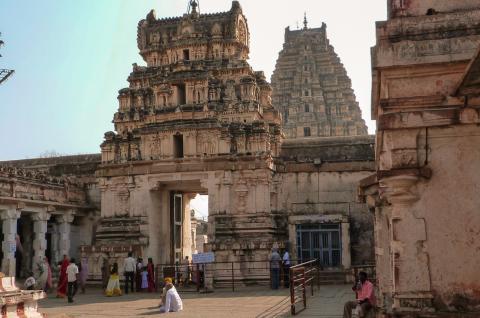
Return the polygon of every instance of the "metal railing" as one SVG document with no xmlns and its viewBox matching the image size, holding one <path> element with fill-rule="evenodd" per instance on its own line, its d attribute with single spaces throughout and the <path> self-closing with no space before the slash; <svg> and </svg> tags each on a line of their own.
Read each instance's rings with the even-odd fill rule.
<svg viewBox="0 0 480 318">
<path fill-rule="evenodd" d="M 297 265 L 290 267 L 290 271 L 289 275 L 290 281 L 290 300 L 291 314 L 295 315 L 305 309 L 307 305 L 307 286 L 310 286 L 311 292 L 312 297 L 314 293 L 314 285 L 317 285 L 317 291 L 320 287 L 319 278 L 320 264 L 319 260 L 315 259 L 307 262 L 301 263 Z M 296 308 L 299 303 L 303 303 L 303 307 L 299 310 Z"/>
<path fill-rule="evenodd" d="M 226 262 L 217 262 L 185 265 L 187 264 L 160 264 L 156 265 L 156 286 L 162 286 L 164 278 L 171 277 L 178 289 L 186 291 L 202 291 L 209 292 L 213 289 L 226 288 L 236 291 L 239 287 L 258 286 L 272 286 L 272 272 L 270 266 L 270 261 L 248 261 Z M 284 285 L 289 276 L 280 266 L 280 284 Z M 295 259 L 291 263 L 296 264 Z"/>
</svg>

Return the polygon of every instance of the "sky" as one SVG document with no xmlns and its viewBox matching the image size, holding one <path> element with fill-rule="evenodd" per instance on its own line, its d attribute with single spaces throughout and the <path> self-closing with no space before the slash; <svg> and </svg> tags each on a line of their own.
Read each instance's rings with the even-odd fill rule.
<svg viewBox="0 0 480 318">
<path fill-rule="evenodd" d="M 0 0 L 0 31 L 5 45 L 0 51 L 0 68 L 14 68 L 16 73 L 0 87 L 0 160 L 32 158 L 48 153 L 66 154 L 97 153 L 105 132 L 113 130 L 112 117 L 117 108 L 117 91 L 128 85 L 126 80 L 132 69 L 132 63 L 145 64 L 139 55 L 136 43 L 137 22 L 146 16 L 150 9 L 155 9 L 157 17 L 179 16 L 186 12 L 187 0 Z M 386 0 L 357 1 L 353 0 L 240 0 L 250 30 L 250 63 L 255 70 L 262 70 L 270 78 L 283 43 L 285 26 L 293 29 L 302 24 L 303 15 L 306 11 L 310 27 L 319 27 L 324 21 L 327 25 L 327 35 L 347 70 L 370 133 L 375 133 L 375 124 L 370 119 L 370 102 L 371 82 L 370 49 L 375 43 L 375 21 L 386 20 Z M 201 13 L 228 11 L 232 5 L 230 0 L 200 0 Z"/>
</svg>

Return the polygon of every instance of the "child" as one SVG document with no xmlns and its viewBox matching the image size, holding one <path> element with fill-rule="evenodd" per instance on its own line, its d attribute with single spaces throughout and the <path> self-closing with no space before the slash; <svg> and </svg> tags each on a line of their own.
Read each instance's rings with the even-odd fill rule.
<svg viewBox="0 0 480 318">
<path fill-rule="evenodd" d="M 146 267 L 143 267 L 141 274 L 142 274 L 142 280 L 141 287 L 142 291 L 145 291 L 148 287 L 148 272 Z"/>
<path fill-rule="evenodd" d="M 35 279 L 32 272 L 31 273 L 30 271 L 29 276 L 26 280 L 24 284 L 26 290 L 34 290 L 34 287 L 36 283 Z"/>
</svg>

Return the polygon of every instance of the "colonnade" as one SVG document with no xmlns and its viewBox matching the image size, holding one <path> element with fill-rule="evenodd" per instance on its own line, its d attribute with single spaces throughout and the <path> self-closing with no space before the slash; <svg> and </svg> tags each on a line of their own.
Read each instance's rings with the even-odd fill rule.
<svg viewBox="0 0 480 318">
<path fill-rule="evenodd" d="M 37 268 L 36 265 L 46 256 L 47 244 L 46 236 L 48 228 L 48 221 L 54 221 L 52 228 L 51 247 L 52 255 L 51 264 L 55 264 L 64 255 L 69 255 L 70 249 L 70 244 L 71 224 L 74 219 L 74 211 L 70 210 L 64 212 L 49 208 L 37 208 L 33 209 L 12 207 L 10 208 L 0 209 L 0 218 L 2 222 L 2 226 L 3 240 L 1 245 L 3 256 L 1 264 L 1 271 L 7 276 L 16 276 L 16 259 L 15 254 L 20 244 L 20 238 L 17 232 L 17 224 L 20 217 L 25 215 L 30 217 L 33 223 L 33 254 L 31 267 L 34 272 Z"/>
</svg>

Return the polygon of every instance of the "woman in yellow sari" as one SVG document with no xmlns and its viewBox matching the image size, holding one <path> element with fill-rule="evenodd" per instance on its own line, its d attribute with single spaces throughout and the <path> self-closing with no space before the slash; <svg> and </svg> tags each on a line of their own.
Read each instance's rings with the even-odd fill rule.
<svg viewBox="0 0 480 318">
<path fill-rule="evenodd" d="M 111 271 L 110 276 L 107 287 L 105 292 L 106 296 L 110 297 L 115 296 L 121 296 L 122 294 L 120 287 L 120 282 L 118 272 L 118 264 L 114 263 Z"/>
</svg>

